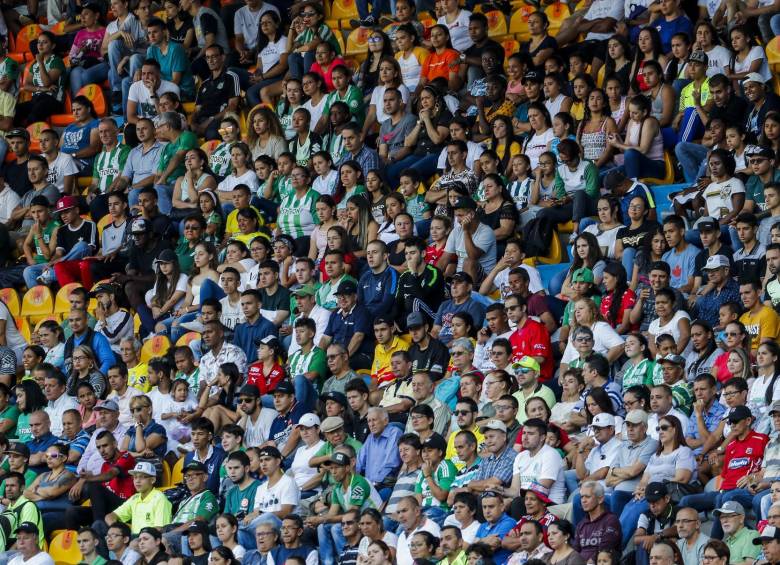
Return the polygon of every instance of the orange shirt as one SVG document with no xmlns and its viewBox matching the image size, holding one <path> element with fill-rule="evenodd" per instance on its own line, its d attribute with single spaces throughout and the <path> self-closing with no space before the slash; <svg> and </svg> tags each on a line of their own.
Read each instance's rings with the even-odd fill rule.
<svg viewBox="0 0 780 565">
<path fill-rule="evenodd" d="M 450 49 L 446 49 L 443 53 L 439 54 L 434 51 L 425 61 L 422 68 L 421 76 L 426 78 L 428 82 L 440 77 L 449 80 L 450 72 L 458 72 L 460 62 L 458 50 Z"/>
</svg>

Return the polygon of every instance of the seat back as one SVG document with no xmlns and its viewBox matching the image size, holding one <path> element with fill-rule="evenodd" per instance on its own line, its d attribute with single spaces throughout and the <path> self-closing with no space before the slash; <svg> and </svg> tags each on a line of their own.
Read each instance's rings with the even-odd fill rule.
<svg viewBox="0 0 780 565">
<path fill-rule="evenodd" d="M 37 40 L 37 37 L 42 33 L 42 28 L 37 24 L 30 24 L 20 29 L 16 37 L 15 45 L 14 46 L 15 52 L 23 55 L 26 61 L 32 61 L 32 55 L 30 45 L 33 40 Z"/>
<path fill-rule="evenodd" d="M 171 485 L 177 485 L 183 481 L 183 476 L 184 456 L 175 463 L 172 469 L 171 476 Z"/>
<path fill-rule="evenodd" d="M 355 19 L 359 17 L 355 0 L 334 0 L 331 7 L 329 19 L 336 19 L 340 20 L 345 19 Z"/>
<path fill-rule="evenodd" d="M 27 318 L 29 322 L 34 324 L 53 313 L 54 305 L 54 299 L 51 290 L 46 285 L 37 285 L 26 292 L 23 298 L 21 308 L 21 316 Z"/>
<path fill-rule="evenodd" d="M 98 116 L 101 117 L 105 116 L 107 112 L 107 104 L 100 85 L 94 84 L 87 84 L 79 90 L 78 95 L 83 95 L 91 101 Z"/>
<path fill-rule="evenodd" d="M 536 10 L 533 6 L 523 5 L 516 10 L 511 17 L 510 22 L 509 33 L 513 34 L 519 41 L 526 41 L 530 38 L 530 33 L 528 29 L 528 20 L 530 15 Z"/>
<path fill-rule="evenodd" d="M 167 353 L 171 346 L 171 343 L 167 336 L 157 335 L 144 342 L 141 351 L 140 357 L 142 363 L 146 363 L 153 358 L 163 356 Z"/>
<path fill-rule="evenodd" d="M 350 32 L 347 38 L 346 52 L 345 54 L 360 60 L 364 60 L 367 56 L 368 50 L 368 39 L 371 33 L 370 29 L 362 27 L 358 27 Z"/>
<path fill-rule="evenodd" d="M 73 283 L 69 283 L 61 287 L 56 294 L 54 308 L 53 312 L 56 314 L 62 314 L 70 312 L 71 306 L 68 297 L 73 290 L 82 286 L 80 283 L 75 282 Z"/>
<path fill-rule="evenodd" d="M 177 347 L 182 346 L 189 346 L 190 343 L 195 340 L 200 339 L 200 332 L 190 331 L 180 337 L 175 344 Z"/>
<path fill-rule="evenodd" d="M 41 132 L 50 128 L 50 125 L 44 121 L 39 121 L 31 124 L 26 128 L 30 136 L 30 147 L 31 151 L 39 153 L 41 152 L 40 138 Z"/>
<path fill-rule="evenodd" d="M 80 551 L 76 542 L 77 536 L 77 532 L 73 530 L 67 530 L 58 534 L 52 539 L 48 549 L 49 554 L 54 561 L 56 565 L 75 565 L 81 562 L 82 556 Z"/>
<path fill-rule="evenodd" d="M 2 288 L 0 291 L 0 298 L 5 304 L 12 316 L 19 316 L 21 309 L 21 303 L 18 292 L 13 288 Z"/>
<path fill-rule="evenodd" d="M 488 22 L 488 33 L 489 37 L 494 38 L 504 36 L 508 33 L 506 18 L 502 12 L 498 10 L 492 10 L 484 14 Z"/>
</svg>

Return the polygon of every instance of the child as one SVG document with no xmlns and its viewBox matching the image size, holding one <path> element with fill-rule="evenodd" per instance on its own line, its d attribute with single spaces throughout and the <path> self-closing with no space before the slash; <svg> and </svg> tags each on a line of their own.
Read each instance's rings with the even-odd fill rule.
<svg viewBox="0 0 780 565">
<path fill-rule="evenodd" d="M 199 207 L 201 212 L 207 223 L 206 232 L 204 239 L 208 242 L 217 245 L 221 242 L 224 225 L 224 219 L 222 215 L 222 208 L 218 203 L 218 196 L 212 190 L 202 190 L 199 195 Z"/>
<path fill-rule="evenodd" d="M 223 499 L 227 489 L 234 485 L 227 477 L 227 470 L 226 468 L 227 458 L 230 454 L 240 450 L 244 450 L 243 443 L 245 430 L 236 424 L 228 424 L 223 427 L 221 431 L 221 446 L 225 454 L 225 458 L 219 470 L 220 482 L 220 498 Z"/>
<path fill-rule="evenodd" d="M 321 130 L 325 128 L 330 113 L 330 109 L 333 103 L 339 101 L 346 103 L 352 116 L 357 123 L 362 124 L 365 120 L 365 105 L 362 91 L 355 85 L 351 83 L 352 74 L 349 68 L 342 65 L 337 65 L 332 72 L 332 77 L 334 88 L 328 95 L 322 117 L 316 129 Z"/>
<path fill-rule="evenodd" d="M 666 356 L 676 354 L 676 343 L 674 338 L 669 334 L 661 334 L 655 339 L 656 355 L 656 361 Z M 656 363 L 653 368 L 653 385 L 659 385 L 664 383 L 663 370 L 663 364 L 659 363 Z"/>
<path fill-rule="evenodd" d="M 488 149 L 482 153 L 479 159 L 482 172 L 482 179 L 483 179 L 490 174 L 496 174 L 500 175 L 505 185 L 507 180 L 500 168 L 500 159 L 495 151 Z M 476 202 L 484 202 L 485 198 L 484 192 L 483 181 L 481 180 L 473 197 Z"/>
<path fill-rule="evenodd" d="M 745 175 L 740 177 L 744 182 L 748 176 L 753 173 L 747 161 L 745 153 L 746 145 L 745 141 L 746 133 L 742 124 L 731 124 L 726 127 L 725 134 L 725 140 L 727 148 L 733 154 L 735 161 L 735 174 L 740 175 Z"/>
<path fill-rule="evenodd" d="M 286 152 L 279 155 L 277 159 L 277 169 L 271 172 L 264 186 L 264 190 L 263 197 L 279 205 L 282 199 L 294 192 L 291 182 L 291 173 L 295 163 L 294 157 L 290 152 Z"/>
<path fill-rule="evenodd" d="M 267 183 L 272 173 L 277 167 L 276 161 L 271 157 L 267 155 L 260 155 L 254 162 L 254 170 L 260 182 L 260 184 L 257 190 L 257 196 L 262 198 L 265 193 Z"/>
<path fill-rule="evenodd" d="M 197 407 L 197 402 L 189 395 L 189 383 L 184 379 L 176 379 L 172 384 L 171 394 L 163 398 L 168 401 L 160 407 L 161 413 L 161 423 L 166 430 L 169 443 L 169 450 L 177 453 L 178 445 L 188 443 L 191 439 L 190 435 L 191 431 L 190 426 L 182 422 L 182 418 L 193 413 Z"/>
<path fill-rule="evenodd" d="M 333 195 L 338 179 L 338 174 L 333 165 L 333 160 L 330 154 L 325 151 L 318 151 L 312 157 L 312 164 L 317 176 L 313 181 L 312 188 L 322 195 Z"/>
<path fill-rule="evenodd" d="M 399 179 L 399 191 L 404 197 L 406 204 L 406 212 L 411 215 L 415 223 L 431 218 L 431 211 L 422 194 L 419 194 L 418 189 L 420 182 L 419 176 L 415 170 L 411 169 L 407 169 L 401 172 Z"/>
<path fill-rule="evenodd" d="M 574 120 L 569 112 L 560 112 L 555 115 L 552 122 L 554 138 L 549 143 L 548 150 L 554 153 L 559 164 L 563 164 L 558 159 L 558 145 L 562 139 L 568 139 L 577 140 L 573 133 L 575 128 Z"/>
<path fill-rule="evenodd" d="M 587 64 L 581 52 L 574 52 L 569 57 L 569 80 L 573 80 L 577 75 L 583 74 L 587 72 Z"/>
<path fill-rule="evenodd" d="M 507 188 L 512 197 L 521 216 L 521 225 L 525 224 L 536 216 L 539 207 L 531 203 L 533 199 L 532 193 L 533 179 L 529 174 L 530 168 L 530 159 L 524 154 L 520 154 L 513 157 L 511 163 L 511 181 Z M 538 200 L 538 193 L 535 198 Z"/>
<path fill-rule="evenodd" d="M 295 245 L 293 238 L 286 234 L 281 234 L 274 239 L 273 244 L 273 258 L 279 266 L 280 284 L 286 288 L 290 286 L 296 282 L 294 270 L 294 258 L 293 256 Z"/>
</svg>

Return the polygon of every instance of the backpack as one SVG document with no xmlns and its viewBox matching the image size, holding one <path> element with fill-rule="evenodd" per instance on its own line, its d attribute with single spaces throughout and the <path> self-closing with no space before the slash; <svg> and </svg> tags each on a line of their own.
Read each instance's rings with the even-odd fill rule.
<svg viewBox="0 0 780 565">
<path fill-rule="evenodd" d="M 524 243 L 524 250 L 527 257 L 544 256 L 548 255 L 552 241 L 553 229 L 552 221 L 546 220 L 542 220 L 539 218 L 535 218 L 522 227 L 522 239 Z"/>
</svg>

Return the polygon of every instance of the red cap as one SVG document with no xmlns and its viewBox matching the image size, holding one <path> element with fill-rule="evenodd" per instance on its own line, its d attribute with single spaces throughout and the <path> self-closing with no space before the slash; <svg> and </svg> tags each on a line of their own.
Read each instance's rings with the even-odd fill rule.
<svg viewBox="0 0 780 565">
<path fill-rule="evenodd" d="M 56 212 L 61 212 L 65 210 L 78 207 L 78 200 L 76 197 L 69 195 L 65 195 L 58 200 L 56 204 Z"/>
</svg>

